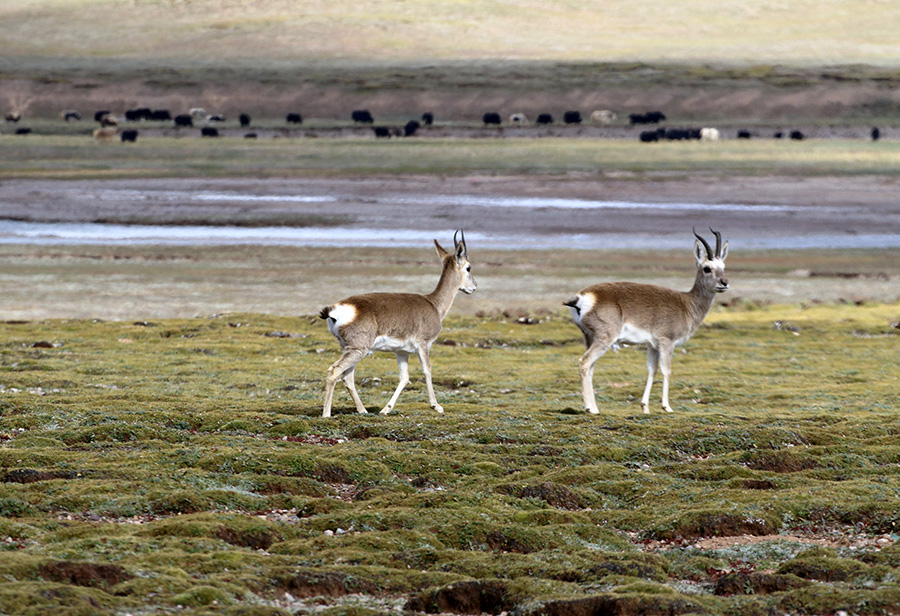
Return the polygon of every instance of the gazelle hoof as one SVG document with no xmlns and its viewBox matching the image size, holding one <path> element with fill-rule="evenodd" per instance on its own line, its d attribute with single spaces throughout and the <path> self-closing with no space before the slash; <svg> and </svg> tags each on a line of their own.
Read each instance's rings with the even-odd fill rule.
<svg viewBox="0 0 900 616">
<path fill-rule="evenodd" d="M 668 406 L 662 406 L 663 410 L 668 413 L 672 413 L 674 412 L 672 408 Z"/>
<path fill-rule="evenodd" d="M 383 415 L 387 415 L 388 414 L 392 411 L 393 407 L 391 406 L 386 406 L 381 410 L 379 414 Z"/>
<path fill-rule="evenodd" d="M 586 408 L 586 411 L 591 414 L 599 414 L 599 410 L 594 408 Z"/>
<path fill-rule="evenodd" d="M 649 414 L 650 412 L 648 405 L 642 403 L 641 406 L 641 410 L 643 414 Z"/>
</svg>

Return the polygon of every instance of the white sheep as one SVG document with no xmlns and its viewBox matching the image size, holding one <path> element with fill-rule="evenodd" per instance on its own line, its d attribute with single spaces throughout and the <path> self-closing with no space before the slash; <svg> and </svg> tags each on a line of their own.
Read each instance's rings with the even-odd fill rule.
<svg viewBox="0 0 900 616">
<path fill-rule="evenodd" d="M 719 141 L 720 137 L 720 133 L 718 129 L 714 128 L 706 127 L 700 129 L 700 140 L 703 141 L 712 142 Z"/>
<path fill-rule="evenodd" d="M 591 113 L 590 119 L 593 124 L 604 125 L 611 125 L 617 118 L 617 114 L 610 110 L 596 110 Z"/>
</svg>

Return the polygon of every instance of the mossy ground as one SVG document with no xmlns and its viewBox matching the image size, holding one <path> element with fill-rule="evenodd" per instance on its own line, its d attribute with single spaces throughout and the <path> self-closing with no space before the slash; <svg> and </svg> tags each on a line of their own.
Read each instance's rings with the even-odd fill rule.
<svg viewBox="0 0 900 616">
<path fill-rule="evenodd" d="M 0 333 L 0 613 L 73 614 L 178 613 L 383 613 L 408 604 L 416 609 L 515 609 L 522 613 L 586 613 L 597 609 L 644 610 L 618 613 L 822 613 L 841 609 L 874 614 L 897 606 L 900 551 L 890 543 L 900 509 L 896 354 L 900 305 L 718 308 L 675 359 L 671 397 L 676 413 L 640 415 L 638 401 L 644 378 L 644 353 L 630 348 L 600 359 L 597 370 L 599 417 L 582 412 L 575 364 L 583 348 L 577 331 L 560 312 L 529 326 L 501 318 L 450 317 L 432 355 L 437 391 L 446 413 L 431 412 L 418 369 L 393 415 L 375 415 L 396 383 L 394 357 L 379 355 L 361 362 L 356 383 L 371 415 L 357 415 L 344 391 L 338 392 L 335 418 L 319 418 L 325 369 L 338 356 L 337 345 L 317 318 L 249 314 L 137 323 L 66 320 L 3 323 Z M 889 537 L 881 550 L 861 540 L 833 549 L 813 548 L 789 536 Z M 693 547 L 700 536 L 767 535 L 772 540 L 712 549 Z M 729 572 L 760 575 L 716 585 Z"/>
</svg>

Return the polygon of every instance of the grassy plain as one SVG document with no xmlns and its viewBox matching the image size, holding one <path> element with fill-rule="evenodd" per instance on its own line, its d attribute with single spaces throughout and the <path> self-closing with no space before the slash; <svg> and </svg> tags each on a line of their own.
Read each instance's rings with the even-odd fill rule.
<svg viewBox="0 0 900 616">
<path fill-rule="evenodd" d="M 673 415 L 637 413 L 644 364 L 642 353 L 627 349 L 598 363 L 599 417 L 582 413 L 575 370 L 581 336 L 561 313 L 544 315 L 532 326 L 502 318 L 451 317 L 434 353 L 438 394 L 448 412 L 441 417 L 429 410 L 422 382 L 416 377 L 392 416 L 357 416 L 341 391 L 335 419 L 319 419 L 323 373 L 338 351 L 319 319 L 248 314 L 132 323 L 77 320 L 7 322 L 0 329 L 0 551 L 0 613 L 94 614 L 153 613 L 242 614 L 381 614 L 403 605 L 424 611 L 559 613 L 596 604 L 613 605 L 618 613 L 828 613 L 842 608 L 858 614 L 890 613 L 900 598 L 896 528 L 899 503 L 895 357 L 900 306 L 873 305 L 717 309 L 674 362 Z M 396 377 L 393 358 L 377 356 L 360 364 L 359 391 L 373 413 L 385 401 Z M 735 538 L 713 546 L 699 540 L 710 536 Z"/>
<path fill-rule="evenodd" d="M 561 138 L 545 139 L 430 139 L 426 137 L 399 141 L 376 140 L 372 138 L 251 140 L 234 138 L 212 140 L 165 138 L 139 139 L 138 143 L 99 145 L 86 134 L 75 136 L 12 136 L 0 138 L 0 178 L 48 178 L 65 179 L 133 177 L 234 177 L 349 176 L 417 174 L 461 176 L 474 173 L 528 175 L 598 174 L 619 172 L 638 173 L 637 182 L 659 173 L 700 173 L 749 176 L 760 175 L 806 176 L 893 175 L 900 169 L 900 142 L 893 140 L 872 143 L 864 140 L 826 139 L 795 143 L 778 140 L 730 140 L 707 147 L 703 144 L 665 143 L 648 146 L 631 140 Z"/>
</svg>

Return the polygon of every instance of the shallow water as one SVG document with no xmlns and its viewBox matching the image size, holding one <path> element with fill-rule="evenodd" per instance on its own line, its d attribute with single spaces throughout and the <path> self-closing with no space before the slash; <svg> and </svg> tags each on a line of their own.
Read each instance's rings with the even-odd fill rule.
<svg viewBox="0 0 900 616">
<path fill-rule="evenodd" d="M 0 220 L 0 243 L 47 245 L 245 245 L 417 247 L 447 233 L 444 229 L 428 231 L 409 229 L 392 230 L 338 227 L 270 227 L 129 225 L 89 223 L 40 223 Z M 566 246 L 597 250 L 637 250 L 652 246 L 656 249 L 676 249 L 684 247 L 685 239 L 682 232 L 670 236 L 636 233 L 578 234 L 551 234 L 501 235 L 472 231 L 466 233 L 467 239 L 484 248 L 497 249 L 520 249 L 524 248 L 548 250 Z M 887 234 L 810 234 L 793 237 L 729 237 L 730 244 L 753 250 L 783 248 L 786 242 L 794 249 L 832 249 L 893 248 L 900 247 L 900 236 Z"/>
<path fill-rule="evenodd" d="M 897 215 L 860 205 L 823 206 L 728 203 L 663 203 L 545 197 L 451 193 L 346 192 L 305 187 L 301 190 L 276 192 L 201 188 L 197 190 L 158 188 L 139 189 L 99 186 L 61 192 L 54 185 L 41 187 L 40 205 L 52 213 L 58 203 L 68 203 L 70 218 L 121 219 L 121 212 L 159 212 L 159 221 L 189 214 L 187 221 L 230 220 L 247 212 L 293 216 L 308 214 L 326 221 L 322 226 L 240 226 L 205 224 L 123 224 L 79 221 L 39 222 L 0 219 L 0 243 L 48 245 L 77 244 L 122 245 L 252 245 L 416 247 L 446 235 L 448 228 L 466 227 L 468 239 L 487 249 L 554 249 L 565 247 L 593 250 L 676 249 L 685 247 L 685 235 L 695 223 L 705 233 L 707 221 L 725 230 L 732 247 L 754 250 L 781 248 L 811 249 L 900 248 L 900 234 L 883 232 L 893 228 L 884 217 Z"/>
<path fill-rule="evenodd" d="M 724 204 L 672 203 L 654 203 L 545 197 L 517 197 L 462 195 L 414 195 L 386 194 L 368 196 L 364 202 L 374 205 L 418 205 L 429 202 L 452 206 L 467 206 L 489 208 L 515 208 L 534 209 L 543 208 L 597 210 L 653 210 L 737 212 L 800 212 L 807 209 L 800 206 L 728 203 Z M 194 202 L 215 202 L 322 203 L 348 201 L 354 197 L 327 195 L 264 195 L 244 193 L 233 191 L 158 191 L 104 190 L 92 196 L 102 200 L 163 200 L 187 203 Z M 820 208 L 819 212 L 845 210 L 847 208 Z"/>
</svg>

